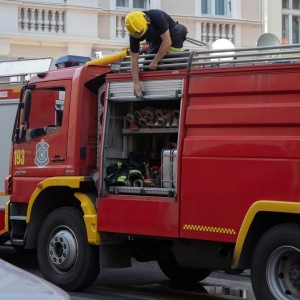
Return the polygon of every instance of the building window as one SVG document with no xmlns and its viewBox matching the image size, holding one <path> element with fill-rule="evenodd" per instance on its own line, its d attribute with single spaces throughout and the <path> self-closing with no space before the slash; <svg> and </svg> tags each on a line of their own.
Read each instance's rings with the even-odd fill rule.
<svg viewBox="0 0 300 300">
<path fill-rule="evenodd" d="M 283 10 L 282 21 L 282 40 L 290 44 L 296 44 L 300 43 L 300 0 L 283 0 L 282 5 Z"/>
<path fill-rule="evenodd" d="M 149 0 L 116 0 L 116 7 L 120 9 L 129 9 L 127 10 L 134 9 L 140 9 L 145 10 L 143 9 L 148 9 L 148 4 Z"/>
<path fill-rule="evenodd" d="M 283 0 L 282 3 L 283 10 L 284 9 L 289 9 L 289 0 Z"/>
<path fill-rule="evenodd" d="M 201 13 L 202 15 L 219 16 L 231 16 L 231 0 L 201 0 Z"/>
<path fill-rule="evenodd" d="M 300 0 L 293 0 L 292 7 L 292 9 L 296 9 L 299 10 L 300 8 Z"/>
<path fill-rule="evenodd" d="M 285 9 L 298 9 L 299 11 L 300 7 L 300 0 L 282 0 L 282 8 Z"/>
</svg>

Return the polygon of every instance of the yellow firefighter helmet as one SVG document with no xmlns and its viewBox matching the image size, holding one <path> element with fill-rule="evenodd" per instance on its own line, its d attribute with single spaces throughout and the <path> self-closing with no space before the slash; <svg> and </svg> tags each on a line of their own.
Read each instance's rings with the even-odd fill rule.
<svg viewBox="0 0 300 300">
<path fill-rule="evenodd" d="M 129 32 L 133 37 L 138 38 L 142 37 L 146 32 L 148 27 L 148 24 L 150 24 L 150 22 L 149 18 L 144 12 L 140 11 L 133 11 L 135 12 L 131 12 L 126 16 L 125 23 L 126 27 Z"/>
</svg>

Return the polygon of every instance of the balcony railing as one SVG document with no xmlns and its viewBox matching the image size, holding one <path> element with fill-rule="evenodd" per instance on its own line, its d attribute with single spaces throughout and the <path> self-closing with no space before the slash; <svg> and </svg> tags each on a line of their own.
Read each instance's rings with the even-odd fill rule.
<svg viewBox="0 0 300 300">
<path fill-rule="evenodd" d="M 64 21 L 65 15 L 65 11 L 63 10 L 54 9 L 38 8 L 20 7 L 19 10 L 18 27 L 20 32 L 53 33 L 65 33 L 65 26 Z"/>
<path fill-rule="evenodd" d="M 63 5 L 57 6 L 55 8 L 39 6 L 28 6 L 25 5 L 20 7 L 19 6 L 18 27 L 19 32 L 30 33 L 57 34 L 68 34 L 68 29 L 65 21 L 67 14 L 72 14 L 72 12 L 68 11 L 68 7 Z M 239 20 L 227 19 L 214 19 L 185 17 L 181 16 L 179 21 L 183 24 L 186 22 L 197 29 L 196 35 L 194 38 L 198 39 L 210 45 L 217 39 L 224 38 L 236 43 L 236 31 L 241 22 Z M 100 29 L 99 38 L 103 39 L 107 38 L 107 32 L 109 32 L 110 39 L 122 42 L 128 41 L 128 33 L 125 27 L 125 22 L 126 12 L 114 11 L 110 11 L 110 27 L 106 29 L 105 36 L 102 36 Z M 101 18 L 102 16 L 107 18 L 108 11 L 100 11 L 95 10 L 93 13 Z M 72 26 L 69 23 L 68 26 Z"/>
<path fill-rule="evenodd" d="M 201 33 L 202 41 L 210 45 L 216 40 L 221 39 L 227 39 L 231 41 L 232 42 L 234 42 L 235 38 L 234 37 L 235 29 L 236 25 L 232 23 L 227 23 L 226 21 L 222 22 L 207 21 L 203 21 L 202 23 L 201 21 Z"/>
</svg>

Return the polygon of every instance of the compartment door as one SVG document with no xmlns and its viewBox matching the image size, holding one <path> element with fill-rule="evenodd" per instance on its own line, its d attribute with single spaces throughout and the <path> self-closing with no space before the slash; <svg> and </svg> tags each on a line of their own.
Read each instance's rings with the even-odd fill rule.
<svg viewBox="0 0 300 300">
<path fill-rule="evenodd" d="M 124 103 L 124 118 L 127 112 L 125 108 L 131 105 L 136 106 L 144 105 L 146 106 L 150 104 L 156 106 L 162 104 L 168 107 L 176 99 L 180 105 L 183 92 L 184 79 L 159 80 L 146 80 L 141 82 L 144 93 L 143 100 L 136 98 L 133 93 L 133 85 L 132 81 L 115 81 L 109 82 L 107 97 L 107 109 L 106 107 L 104 138 L 102 148 L 102 181 L 101 196 L 98 200 L 98 209 L 99 213 L 98 224 L 98 229 L 101 231 L 155 236 L 176 237 L 179 235 L 179 204 L 176 189 L 173 188 L 173 194 L 166 191 L 171 189 L 164 187 L 148 188 L 144 187 L 140 188 L 130 187 L 123 186 L 108 190 L 105 184 L 106 168 L 110 163 L 115 161 L 124 157 L 113 157 L 112 154 L 117 152 L 107 147 L 112 136 L 111 129 L 111 121 L 120 117 L 113 115 L 115 103 L 119 104 Z M 128 135 L 134 136 L 135 139 L 141 139 L 141 135 L 146 135 L 157 134 L 157 128 L 145 128 L 142 133 L 136 132 L 132 135 L 126 131 L 118 130 L 121 141 L 121 136 Z M 178 133 L 179 128 L 160 128 L 162 134 L 170 135 L 170 129 L 175 130 L 173 133 Z"/>
</svg>

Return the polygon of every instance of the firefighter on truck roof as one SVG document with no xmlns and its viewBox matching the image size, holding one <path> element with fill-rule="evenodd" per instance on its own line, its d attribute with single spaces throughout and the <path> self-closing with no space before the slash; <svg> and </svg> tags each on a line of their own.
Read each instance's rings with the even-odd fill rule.
<svg viewBox="0 0 300 300">
<path fill-rule="evenodd" d="M 126 27 L 130 34 L 130 46 L 132 65 L 132 72 L 134 87 L 134 93 L 137 98 L 142 98 L 142 90 L 139 79 L 139 70 L 138 66 L 139 48 L 140 42 L 144 40 L 150 45 L 146 54 L 157 54 L 149 65 L 149 69 L 153 70 L 157 69 L 157 65 L 162 58 L 169 52 L 180 51 L 186 38 L 187 30 L 185 26 L 175 21 L 165 12 L 157 9 L 152 9 L 147 11 L 135 11 L 128 14 L 125 21 Z"/>
</svg>

